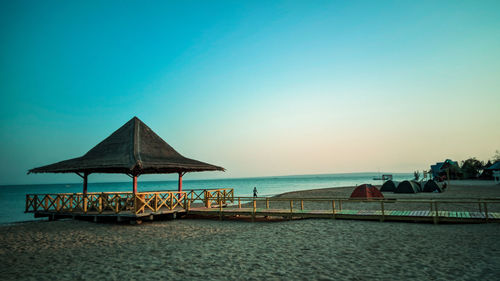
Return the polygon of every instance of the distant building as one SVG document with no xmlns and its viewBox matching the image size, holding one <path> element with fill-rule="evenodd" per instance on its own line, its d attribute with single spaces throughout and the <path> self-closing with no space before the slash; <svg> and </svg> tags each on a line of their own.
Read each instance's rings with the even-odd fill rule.
<svg viewBox="0 0 500 281">
<path fill-rule="evenodd" d="M 494 182 L 500 182 L 500 161 L 496 161 L 495 163 L 484 169 L 482 175 L 481 173 L 481 178 L 490 180 L 492 179 L 496 181 Z"/>
<path fill-rule="evenodd" d="M 494 172 L 493 170 L 493 176 L 495 183 L 496 183 L 500 184 L 500 172 L 499 170 L 495 170 Z"/>
<path fill-rule="evenodd" d="M 443 162 L 439 162 L 434 165 L 431 165 L 431 173 L 433 178 L 436 179 L 443 179 L 447 177 L 447 170 L 449 170 L 449 173 L 450 179 L 458 179 L 460 178 L 462 173 L 461 172 L 457 161 L 453 161 L 449 159 L 447 159 Z"/>
<path fill-rule="evenodd" d="M 495 163 L 490 166 L 484 169 L 489 170 L 496 171 L 500 171 L 500 161 L 496 161 Z"/>
</svg>

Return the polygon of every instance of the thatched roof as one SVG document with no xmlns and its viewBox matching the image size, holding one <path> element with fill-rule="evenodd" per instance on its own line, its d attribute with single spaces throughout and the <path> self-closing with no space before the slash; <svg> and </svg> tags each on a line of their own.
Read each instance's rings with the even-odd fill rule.
<svg viewBox="0 0 500 281">
<path fill-rule="evenodd" d="M 140 120 L 136 117 L 134 117 L 104 140 L 81 157 L 71 159 L 29 170 L 28 173 L 69 173 L 73 172 L 88 173 L 123 173 L 132 175 L 166 173 L 175 173 L 205 171 L 224 171 L 224 168 L 184 157 L 176 151 Z"/>
</svg>

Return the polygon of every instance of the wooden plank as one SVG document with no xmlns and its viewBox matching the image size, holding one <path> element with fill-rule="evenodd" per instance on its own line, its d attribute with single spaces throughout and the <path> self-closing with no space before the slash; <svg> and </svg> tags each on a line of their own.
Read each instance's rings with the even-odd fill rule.
<svg viewBox="0 0 500 281">
<path fill-rule="evenodd" d="M 381 216 L 381 220 L 380 220 L 382 223 L 385 219 L 385 210 L 384 201 L 381 201 L 381 208 L 380 212 Z"/>
<path fill-rule="evenodd" d="M 335 220 L 336 211 L 335 208 L 335 200 L 332 200 L 332 215 Z"/>
</svg>

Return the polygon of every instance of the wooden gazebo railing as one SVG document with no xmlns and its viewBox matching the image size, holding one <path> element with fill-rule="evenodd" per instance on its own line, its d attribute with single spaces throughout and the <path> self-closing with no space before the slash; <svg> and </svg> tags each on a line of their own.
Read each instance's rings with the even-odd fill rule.
<svg viewBox="0 0 500 281">
<path fill-rule="evenodd" d="M 157 191 L 133 193 L 134 192 L 119 192 L 81 193 L 30 194 L 26 194 L 26 205 L 25 212 L 30 212 L 47 211 L 65 213 L 81 213 L 96 212 L 100 214 L 104 212 L 118 213 L 127 212 L 138 214 L 148 211 L 155 212 L 162 210 L 187 209 L 193 203 L 198 201 L 203 203 L 204 207 L 209 207 L 215 204 L 224 204 L 233 203 L 234 199 L 234 189 L 222 188 L 220 189 L 210 189 L 188 190 L 187 192 L 171 191 Z"/>
</svg>

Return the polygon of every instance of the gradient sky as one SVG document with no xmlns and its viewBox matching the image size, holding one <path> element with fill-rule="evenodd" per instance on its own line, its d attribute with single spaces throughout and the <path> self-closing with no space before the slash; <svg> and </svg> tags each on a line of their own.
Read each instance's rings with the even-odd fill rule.
<svg viewBox="0 0 500 281">
<path fill-rule="evenodd" d="M 138 117 L 184 156 L 223 166 L 228 172 L 187 174 L 185 179 L 376 171 L 407 172 L 428 168 L 431 163 L 449 158 L 460 161 L 472 156 L 487 161 L 500 146 L 500 1 L 35 1 L 0 1 L 0 151 L 1 157 L 0 184 L 79 182 L 77 175 L 25 175 L 28 169 L 82 155 L 134 116 Z M 130 180 L 124 175 L 91 175 L 89 181 Z M 163 175 L 142 177 L 148 179 L 171 179 L 175 177 Z"/>
</svg>

